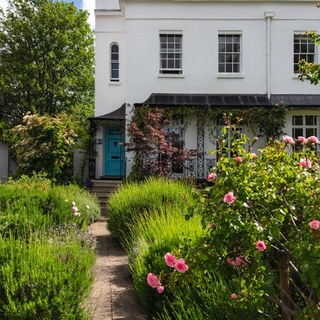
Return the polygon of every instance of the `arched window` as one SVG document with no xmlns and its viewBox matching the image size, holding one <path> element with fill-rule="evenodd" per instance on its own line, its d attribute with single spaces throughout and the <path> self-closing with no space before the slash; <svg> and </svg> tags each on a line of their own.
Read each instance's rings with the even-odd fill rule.
<svg viewBox="0 0 320 320">
<path fill-rule="evenodd" d="M 115 82 L 119 82 L 119 46 L 117 43 L 113 43 L 110 48 L 111 53 L 110 65 L 110 81 Z"/>
</svg>

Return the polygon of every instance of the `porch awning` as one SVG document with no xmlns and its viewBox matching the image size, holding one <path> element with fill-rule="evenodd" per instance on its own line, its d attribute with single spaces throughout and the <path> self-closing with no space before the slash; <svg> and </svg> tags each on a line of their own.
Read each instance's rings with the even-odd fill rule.
<svg viewBox="0 0 320 320">
<path fill-rule="evenodd" d="M 200 106 L 223 107 L 270 107 L 276 104 L 292 107 L 300 107 L 304 106 L 309 107 L 320 107 L 320 95 L 271 95 L 271 99 L 268 99 L 267 95 L 259 94 L 184 94 L 161 93 L 152 93 L 147 100 L 141 103 L 136 103 L 135 106 L 159 106 L 163 107 L 188 106 Z"/>
<path fill-rule="evenodd" d="M 121 107 L 116 110 L 104 115 L 89 118 L 89 120 L 94 120 L 92 121 L 99 120 L 101 121 L 106 120 L 125 120 L 125 105 L 124 103 Z"/>
</svg>

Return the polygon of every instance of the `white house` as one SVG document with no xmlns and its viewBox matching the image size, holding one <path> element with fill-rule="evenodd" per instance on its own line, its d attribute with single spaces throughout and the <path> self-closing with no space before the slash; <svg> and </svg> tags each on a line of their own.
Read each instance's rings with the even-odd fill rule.
<svg viewBox="0 0 320 320">
<path fill-rule="evenodd" d="M 95 134 L 95 152 L 90 164 L 92 178 L 121 177 L 129 174 L 132 166 L 132 155 L 124 151 L 123 143 L 126 138 L 125 129 L 133 106 L 144 105 L 170 107 L 209 107 L 226 110 L 244 109 L 271 108 L 275 103 L 287 106 L 284 132 L 295 137 L 315 135 L 319 137 L 320 127 L 320 86 L 312 86 L 308 81 L 299 81 L 297 62 L 303 58 L 316 63 L 320 58 L 318 47 L 305 35 L 305 31 L 316 31 L 320 29 L 320 13 L 312 0 L 246 0 L 219 0 L 124 0 L 120 1 L 96 0 L 95 16 L 96 20 L 96 80 L 95 116 L 92 120 L 92 129 Z M 210 136 L 210 128 L 194 116 L 185 128 L 183 123 L 179 123 L 173 128 L 182 138 L 187 149 L 197 150 L 205 153 L 195 159 L 192 174 L 200 179 L 206 177 L 210 165 L 214 165 L 216 158 L 208 152 L 216 147 Z M 255 147 L 261 147 L 264 143 L 263 138 Z M 212 123 L 211 128 L 219 127 L 217 123 Z M 181 175 L 191 174 L 185 170 Z"/>
</svg>

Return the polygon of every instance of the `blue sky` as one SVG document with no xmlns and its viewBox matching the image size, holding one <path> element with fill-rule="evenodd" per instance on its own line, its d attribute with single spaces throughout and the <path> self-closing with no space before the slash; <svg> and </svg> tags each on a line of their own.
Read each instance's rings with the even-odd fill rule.
<svg viewBox="0 0 320 320">
<path fill-rule="evenodd" d="M 73 2 L 77 8 L 81 9 L 83 5 L 82 0 L 64 0 L 64 2 L 69 2 L 69 3 Z M 93 1 L 95 0 L 91 0 Z"/>
</svg>

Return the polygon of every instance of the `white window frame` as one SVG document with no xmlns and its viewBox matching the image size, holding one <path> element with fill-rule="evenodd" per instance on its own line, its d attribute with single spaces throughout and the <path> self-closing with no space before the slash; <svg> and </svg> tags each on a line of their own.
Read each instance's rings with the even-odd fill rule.
<svg viewBox="0 0 320 320">
<path fill-rule="evenodd" d="M 302 129 L 302 136 L 306 138 L 307 138 L 311 135 L 309 134 L 307 135 L 306 133 L 307 129 L 314 129 L 316 130 L 316 134 L 311 134 L 319 137 L 319 131 L 320 121 L 320 117 L 316 114 L 295 114 L 291 115 L 292 137 L 297 138 L 299 137 L 295 135 L 294 130 L 297 129 Z M 315 117 L 316 121 L 316 124 L 310 125 L 306 125 L 306 117 L 309 117 L 307 116 L 311 116 Z M 294 124 L 294 117 L 299 117 L 301 116 L 303 120 L 302 123 L 302 125 L 298 125 Z"/>
<path fill-rule="evenodd" d="M 293 48 L 293 55 L 292 64 L 293 62 L 292 68 L 294 76 L 296 76 L 300 73 L 296 71 L 295 70 L 295 55 L 308 55 L 308 53 L 303 53 L 300 51 L 299 53 L 295 53 L 295 36 L 306 36 L 306 32 L 308 31 L 295 31 L 293 35 L 293 42 L 292 40 Z M 319 64 L 319 49 L 315 42 L 314 45 L 314 53 L 312 53 L 314 56 L 314 60 L 313 62 L 317 64 L 318 62 Z M 300 58 L 299 61 L 301 60 Z"/>
<path fill-rule="evenodd" d="M 243 77 L 243 35 L 242 31 L 236 30 L 220 30 L 219 32 L 218 30 L 217 45 L 217 55 L 218 59 L 217 63 L 218 77 L 235 77 L 235 78 L 239 77 Z M 220 62 L 219 57 L 220 54 L 227 54 L 229 53 L 227 52 L 220 52 L 219 47 L 219 37 L 224 35 L 232 35 L 239 36 L 240 38 L 240 42 L 239 63 L 239 71 L 235 72 L 220 72 L 219 69 Z M 234 54 L 233 52 L 232 52 L 228 54 Z"/>
<path fill-rule="evenodd" d="M 159 76 L 162 77 L 182 77 L 183 75 L 183 34 L 181 30 L 160 30 L 159 33 Z M 162 68 L 162 54 L 169 54 L 168 48 L 166 49 L 162 49 L 161 46 L 161 36 L 179 36 L 181 39 L 181 47 L 180 52 L 176 52 L 174 47 L 174 51 L 169 53 L 172 54 L 180 54 L 180 68 Z M 173 60 L 176 61 L 175 57 Z"/>
<path fill-rule="evenodd" d="M 110 56 L 109 54 L 110 62 L 110 82 L 113 83 L 119 83 L 120 81 L 120 50 L 119 43 L 115 42 L 112 42 L 110 45 Z M 116 45 L 118 49 L 118 59 L 116 60 L 112 59 L 112 47 Z M 113 64 L 116 63 L 117 63 L 118 67 L 118 77 L 113 77 Z"/>
</svg>

